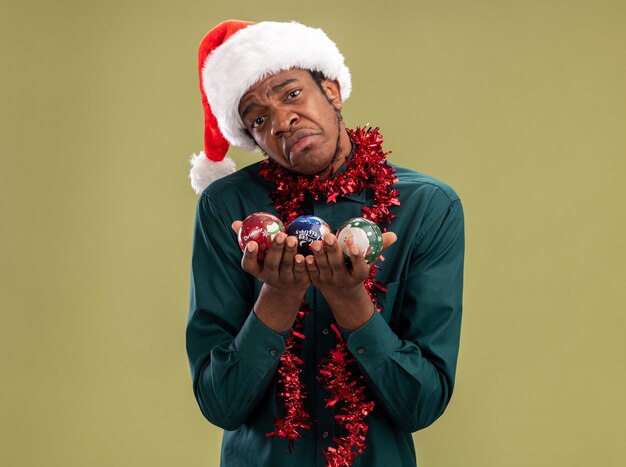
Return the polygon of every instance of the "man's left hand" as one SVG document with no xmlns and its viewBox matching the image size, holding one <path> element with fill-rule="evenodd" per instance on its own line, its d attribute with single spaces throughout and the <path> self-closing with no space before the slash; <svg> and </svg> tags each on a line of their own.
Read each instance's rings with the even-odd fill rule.
<svg viewBox="0 0 626 467">
<path fill-rule="evenodd" d="M 312 255 L 307 256 L 306 264 L 312 284 L 320 290 L 331 308 L 339 325 L 347 329 L 356 329 L 370 318 L 373 313 L 374 307 L 363 285 L 363 281 L 368 278 L 371 265 L 366 263 L 363 252 L 349 238 L 348 245 L 350 254 L 347 262 L 335 235 L 327 234 L 322 241 L 316 241 L 311 244 Z M 385 232 L 383 236 L 383 251 L 398 239 L 394 232 Z"/>
</svg>

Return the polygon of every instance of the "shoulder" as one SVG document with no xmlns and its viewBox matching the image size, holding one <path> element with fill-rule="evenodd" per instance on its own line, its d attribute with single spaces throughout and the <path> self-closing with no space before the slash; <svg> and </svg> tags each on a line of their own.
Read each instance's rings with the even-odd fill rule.
<svg viewBox="0 0 626 467">
<path fill-rule="evenodd" d="M 257 192 L 261 192 L 266 193 L 269 188 L 269 184 L 259 176 L 259 171 L 262 163 L 261 161 L 242 168 L 222 178 L 215 181 L 204 190 L 201 196 L 213 201 L 217 201 L 225 198 L 242 196 L 247 197 L 253 196 Z"/>
<path fill-rule="evenodd" d="M 447 201 L 451 203 L 459 200 L 459 196 L 451 186 L 442 181 L 422 173 L 406 168 L 390 164 L 395 169 L 398 180 L 394 186 L 403 196 L 420 197 L 428 198 L 431 197 L 440 198 L 443 202 Z"/>
<path fill-rule="evenodd" d="M 274 209 L 270 195 L 272 187 L 269 183 L 259 176 L 259 172 L 262 162 L 257 162 L 215 181 L 204 190 L 198 200 L 199 209 L 207 218 L 217 216 L 229 225 L 232 220 L 244 218 L 253 212 L 266 211 Z"/>
<path fill-rule="evenodd" d="M 214 209 L 236 215 L 242 215 L 241 210 L 246 211 L 251 210 L 256 211 L 263 210 L 263 208 L 270 200 L 271 185 L 258 175 L 262 162 L 257 162 L 215 181 L 204 190 L 200 197 L 199 203 L 210 205 Z"/>
<path fill-rule="evenodd" d="M 461 204 L 459 196 L 455 190 L 448 184 L 435 178 L 413 170 L 393 165 L 392 166 L 396 171 L 396 175 L 398 180 L 393 186 L 399 193 L 400 209 L 406 213 L 414 213 L 419 212 L 421 216 L 428 216 L 426 217 L 438 216 L 448 211 L 452 206 Z"/>
<path fill-rule="evenodd" d="M 425 251 L 432 244 L 435 237 L 457 239 L 462 237 L 464 221 L 463 210 L 459 196 L 453 188 L 448 184 L 430 176 L 402 167 L 392 165 L 396 170 L 397 181 L 393 186 L 399 193 L 398 198 L 401 204 L 393 210 L 395 217 L 392 221 L 391 229 L 406 237 L 407 241 L 420 249 L 416 251 Z M 405 246 L 409 249 L 409 243 Z"/>
<path fill-rule="evenodd" d="M 456 224 L 460 227 L 463 223 L 463 211 L 459 196 L 451 186 L 444 182 L 430 176 L 405 168 L 392 165 L 396 171 L 397 181 L 393 186 L 399 193 L 398 197 L 400 205 L 392 211 L 397 216 L 394 220 L 396 229 L 400 231 L 406 230 L 413 232 L 412 236 L 419 241 L 431 230 L 445 222 Z"/>
</svg>

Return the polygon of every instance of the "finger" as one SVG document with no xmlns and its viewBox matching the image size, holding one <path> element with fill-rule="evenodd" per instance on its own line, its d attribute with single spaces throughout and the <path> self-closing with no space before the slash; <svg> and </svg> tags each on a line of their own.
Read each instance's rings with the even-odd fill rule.
<svg viewBox="0 0 626 467">
<path fill-rule="evenodd" d="M 262 268 L 258 260 L 258 244 L 254 241 L 250 241 L 246 246 L 243 255 L 241 264 L 244 271 L 258 278 Z"/>
<path fill-rule="evenodd" d="M 332 234 L 327 234 L 324 238 L 324 246 L 329 265 L 333 273 L 342 270 L 345 266 L 345 262 L 344 255 L 341 249 L 336 237 Z"/>
<path fill-rule="evenodd" d="M 274 274 L 278 274 L 279 267 L 281 262 L 287 236 L 284 232 L 279 232 L 274 238 L 268 250 L 263 263 L 263 272 L 270 275 Z"/>
<path fill-rule="evenodd" d="M 387 248 L 397 241 L 397 235 L 393 232 L 386 232 L 382 234 L 383 244 L 383 250 Z"/>
<path fill-rule="evenodd" d="M 323 247 L 323 243 L 320 241 L 314 241 L 311 245 L 311 247 L 317 268 L 319 271 L 319 279 L 324 281 L 332 279 L 332 271 L 329 265 L 325 249 Z"/>
<path fill-rule="evenodd" d="M 296 254 L 294 261 L 293 271 L 296 282 L 301 283 L 309 282 L 309 276 L 305 262 L 305 257 L 301 254 Z"/>
<path fill-rule="evenodd" d="M 231 227 L 236 234 L 238 234 L 240 229 L 243 222 L 240 220 L 235 220 L 231 225 Z"/>
<path fill-rule="evenodd" d="M 294 259 L 296 255 L 297 251 L 297 240 L 294 236 L 290 236 L 286 238 L 285 245 L 281 260 L 279 274 L 283 278 L 288 279 L 293 279 L 294 271 Z"/>
<path fill-rule="evenodd" d="M 316 262 L 313 256 L 311 255 L 307 255 L 305 259 L 305 263 L 310 279 L 314 282 L 318 280 L 319 276 L 319 270 L 317 266 Z"/>
<path fill-rule="evenodd" d="M 348 241 L 349 247 L 350 261 L 352 266 L 352 270 L 354 278 L 361 282 L 368 278 L 369 272 L 369 267 L 366 262 L 364 255 L 353 241 L 352 242 Z"/>
</svg>

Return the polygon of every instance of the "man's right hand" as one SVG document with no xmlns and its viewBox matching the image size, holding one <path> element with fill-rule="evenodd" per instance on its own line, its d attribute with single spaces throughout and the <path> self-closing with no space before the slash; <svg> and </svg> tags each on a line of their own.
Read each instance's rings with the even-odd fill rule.
<svg viewBox="0 0 626 467">
<path fill-rule="evenodd" d="M 264 284 L 254 308 L 257 317 L 269 327 L 278 332 L 287 331 L 292 325 L 305 293 L 311 283 L 303 255 L 297 253 L 297 240 L 294 236 L 289 237 L 283 232 L 279 232 L 274 238 L 262 262 L 258 260 L 258 246 L 256 242 L 252 241 L 247 244 L 243 254 L 241 265 L 243 270 L 257 278 Z M 232 225 L 233 230 L 238 233 L 243 221 L 235 221 Z"/>
<path fill-rule="evenodd" d="M 241 263 L 243 270 L 257 278 L 265 284 L 284 293 L 290 293 L 299 292 L 303 295 L 310 283 L 309 275 L 305 263 L 304 255 L 297 254 L 297 240 L 294 236 L 289 237 L 283 232 L 279 232 L 274 238 L 262 262 L 257 260 L 258 244 L 253 241 L 249 242 L 245 249 Z M 232 225 L 233 230 L 238 234 L 242 221 L 235 221 Z"/>
</svg>

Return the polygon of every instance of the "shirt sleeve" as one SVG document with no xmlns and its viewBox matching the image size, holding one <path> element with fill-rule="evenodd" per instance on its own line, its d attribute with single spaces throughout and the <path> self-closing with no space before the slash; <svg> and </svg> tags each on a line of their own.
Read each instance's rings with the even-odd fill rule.
<svg viewBox="0 0 626 467">
<path fill-rule="evenodd" d="M 356 360 L 376 401 L 403 431 L 414 432 L 431 424 L 444 412 L 452 394 L 458 353 L 462 308 L 464 245 L 464 222 L 461 202 L 457 199 L 446 203 L 431 215 L 434 220 L 422 235 L 415 238 L 407 276 L 399 285 L 394 304 L 394 314 L 397 306 L 399 317 L 395 332 L 390 327 L 381 314 L 377 313 L 360 328 L 347 334 L 347 347 Z"/>
<path fill-rule="evenodd" d="M 200 197 L 197 207 L 193 241 L 189 316 L 186 333 L 187 350 L 193 381 L 193 391 L 203 414 L 212 423 L 227 430 L 235 430 L 246 420 L 269 386 L 285 347 L 285 334 L 276 333 L 261 322 L 252 311 L 255 297 L 254 278 L 243 271 L 240 266 L 241 254 L 228 220 L 224 220 L 209 197 L 205 194 Z"/>
</svg>

